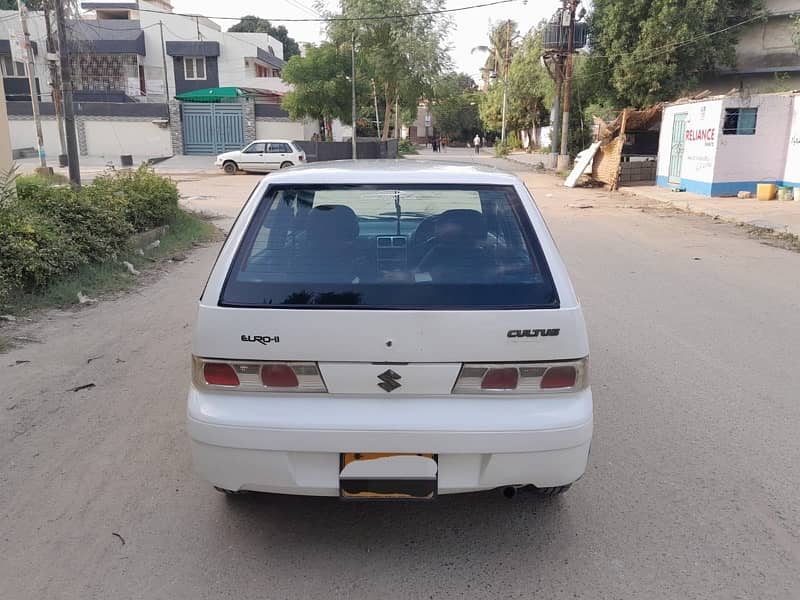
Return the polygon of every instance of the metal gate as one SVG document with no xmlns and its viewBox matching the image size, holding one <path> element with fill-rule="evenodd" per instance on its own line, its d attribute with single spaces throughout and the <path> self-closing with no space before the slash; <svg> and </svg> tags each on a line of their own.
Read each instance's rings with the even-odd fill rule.
<svg viewBox="0 0 800 600">
<path fill-rule="evenodd" d="M 687 113 L 679 113 L 674 116 L 670 157 L 669 166 L 669 175 L 668 182 L 674 184 L 680 184 L 681 180 L 681 172 L 685 142 L 686 121 Z"/>
<path fill-rule="evenodd" d="M 242 108 L 240 104 L 228 103 L 190 103 L 184 102 L 182 106 L 183 116 L 183 127 L 184 153 L 188 155 L 213 155 L 242 148 L 244 144 L 244 137 Z"/>
</svg>

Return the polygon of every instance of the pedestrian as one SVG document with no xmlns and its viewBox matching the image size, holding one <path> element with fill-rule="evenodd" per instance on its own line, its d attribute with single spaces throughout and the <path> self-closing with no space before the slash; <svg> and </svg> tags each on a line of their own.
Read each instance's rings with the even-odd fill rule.
<svg viewBox="0 0 800 600">
<path fill-rule="evenodd" d="M 481 143 L 481 139 L 480 135 L 476 134 L 473 140 L 473 142 L 475 149 L 475 153 L 479 155 Z"/>
<path fill-rule="evenodd" d="M 434 136 L 432 139 L 432 148 L 434 153 L 438 152 L 439 148 L 438 143 L 438 137 Z"/>
<path fill-rule="evenodd" d="M 446 136 L 442 136 L 441 139 L 441 150 L 442 152 L 446 152 L 447 142 L 447 138 Z"/>
</svg>

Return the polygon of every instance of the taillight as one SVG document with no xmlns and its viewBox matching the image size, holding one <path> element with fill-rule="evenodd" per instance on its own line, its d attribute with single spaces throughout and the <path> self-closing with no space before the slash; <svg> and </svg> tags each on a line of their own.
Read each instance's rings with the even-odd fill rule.
<svg viewBox="0 0 800 600">
<path fill-rule="evenodd" d="M 206 384 L 210 385 L 233 386 L 238 386 L 240 382 L 238 377 L 231 365 L 224 363 L 216 363 L 210 362 L 203 365 L 203 378 Z"/>
<path fill-rule="evenodd" d="M 492 368 L 487 370 L 482 379 L 481 384 L 481 388 L 485 390 L 513 390 L 517 388 L 519 377 L 519 372 L 517 368 Z"/>
<path fill-rule="evenodd" d="M 261 366 L 261 379 L 264 387 L 289 388 L 295 388 L 299 386 L 298 378 L 292 368 L 285 364 L 266 364 Z"/>
<path fill-rule="evenodd" d="M 193 381 L 198 388 L 233 388 L 237 391 L 254 392 L 286 392 L 325 393 L 327 390 L 318 367 L 315 363 L 287 362 L 231 361 L 208 360 L 194 356 L 193 361 Z"/>
<path fill-rule="evenodd" d="M 573 366 L 558 366 L 548 368 L 541 380 L 540 385 L 541 389 L 549 389 L 570 388 L 575 385 L 577 377 L 577 369 Z"/>
<path fill-rule="evenodd" d="M 586 358 L 578 361 L 555 363 L 491 364 L 464 364 L 452 392 L 456 394 L 471 394 L 494 393 L 530 395 L 567 391 L 581 390 L 588 385 L 588 362 Z"/>
<path fill-rule="evenodd" d="M 298 156 L 300 162 L 306 161 L 305 160 L 306 158 L 304 154 L 300 154 L 299 157 Z"/>
</svg>

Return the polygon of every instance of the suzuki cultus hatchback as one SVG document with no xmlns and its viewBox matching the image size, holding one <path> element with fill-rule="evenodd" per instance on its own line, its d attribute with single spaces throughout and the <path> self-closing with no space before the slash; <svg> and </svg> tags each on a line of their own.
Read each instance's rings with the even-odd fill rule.
<svg viewBox="0 0 800 600">
<path fill-rule="evenodd" d="M 188 399 L 188 428 L 196 470 L 221 492 L 252 491 L 365 499 L 432 499 L 437 495 L 499 488 L 509 495 L 522 485 L 546 495 L 563 492 L 585 472 L 592 437 L 593 411 L 588 376 L 588 341 L 581 309 L 557 249 L 530 194 L 517 176 L 468 165 L 429 165 L 415 161 L 358 161 L 305 166 L 267 177 L 255 189 L 230 232 L 200 300 L 193 345 L 193 377 Z"/>
</svg>

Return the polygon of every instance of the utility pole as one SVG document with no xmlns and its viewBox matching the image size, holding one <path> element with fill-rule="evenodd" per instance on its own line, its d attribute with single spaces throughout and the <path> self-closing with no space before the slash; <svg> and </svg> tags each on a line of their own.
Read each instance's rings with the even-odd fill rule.
<svg viewBox="0 0 800 600">
<path fill-rule="evenodd" d="M 57 45 L 54 38 L 53 33 L 50 15 L 51 6 L 49 1 L 42 4 L 46 29 L 47 57 L 50 73 L 52 100 L 56 117 L 60 145 L 59 164 L 60 167 L 66 167 L 68 163 L 67 158 L 66 143 L 64 135 L 64 128 L 61 99 L 61 84 L 57 60 Z M 52 59 L 54 55 L 56 59 Z"/>
<path fill-rule="evenodd" d="M 66 20 L 64 6 L 65 0 L 55 0 L 56 21 L 58 36 L 58 44 L 61 72 L 61 79 L 63 91 L 65 129 L 67 148 L 69 175 L 72 184 L 77 187 L 81 185 L 79 158 L 73 102 L 73 84 L 69 48 L 67 44 Z"/>
<path fill-rule="evenodd" d="M 507 82 L 510 45 L 510 27 L 511 21 L 507 19 L 506 34 L 507 38 L 506 43 L 506 50 L 504 58 L 503 89 L 502 112 L 501 143 L 505 145 L 506 135 L 506 124 L 507 102 Z"/>
<path fill-rule="evenodd" d="M 170 99 L 169 96 L 169 88 L 168 79 L 167 64 L 166 59 L 164 38 L 163 31 L 163 21 L 159 20 L 160 34 L 160 38 L 162 58 L 163 71 L 164 81 L 164 86 L 165 102 L 168 103 Z"/>
<path fill-rule="evenodd" d="M 24 42 L 26 53 L 27 70 L 33 117 L 35 124 L 37 136 L 37 143 L 40 162 L 40 166 L 43 170 L 47 168 L 39 107 L 39 101 L 36 86 L 35 67 L 33 51 L 27 21 L 27 8 L 23 0 L 18 0 L 18 7 L 22 31 L 24 36 Z"/>
<path fill-rule="evenodd" d="M 575 30 L 575 19 L 576 7 L 580 0 L 565 0 L 565 4 L 564 8 L 569 11 L 569 20 L 567 54 L 565 60 L 563 90 L 563 110 L 561 130 L 561 150 L 558 160 L 558 170 L 565 170 L 569 164 L 569 156 L 568 152 L 571 85 L 573 66 L 574 38 Z"/>
<path fill-rule="evenodd" d="M 352 156 L 353 160 L 357 160 L 357 140 L 356 136 L 357 128 L 357 124 L 356 83 L 355 41 L 356 37 L 355 31 L 353 29 L 351 39 L 351 81 L 352 103 L 351 109 L 352 125 L 352 134 L 351 138 L 352 148 Z"/>
</svg>

